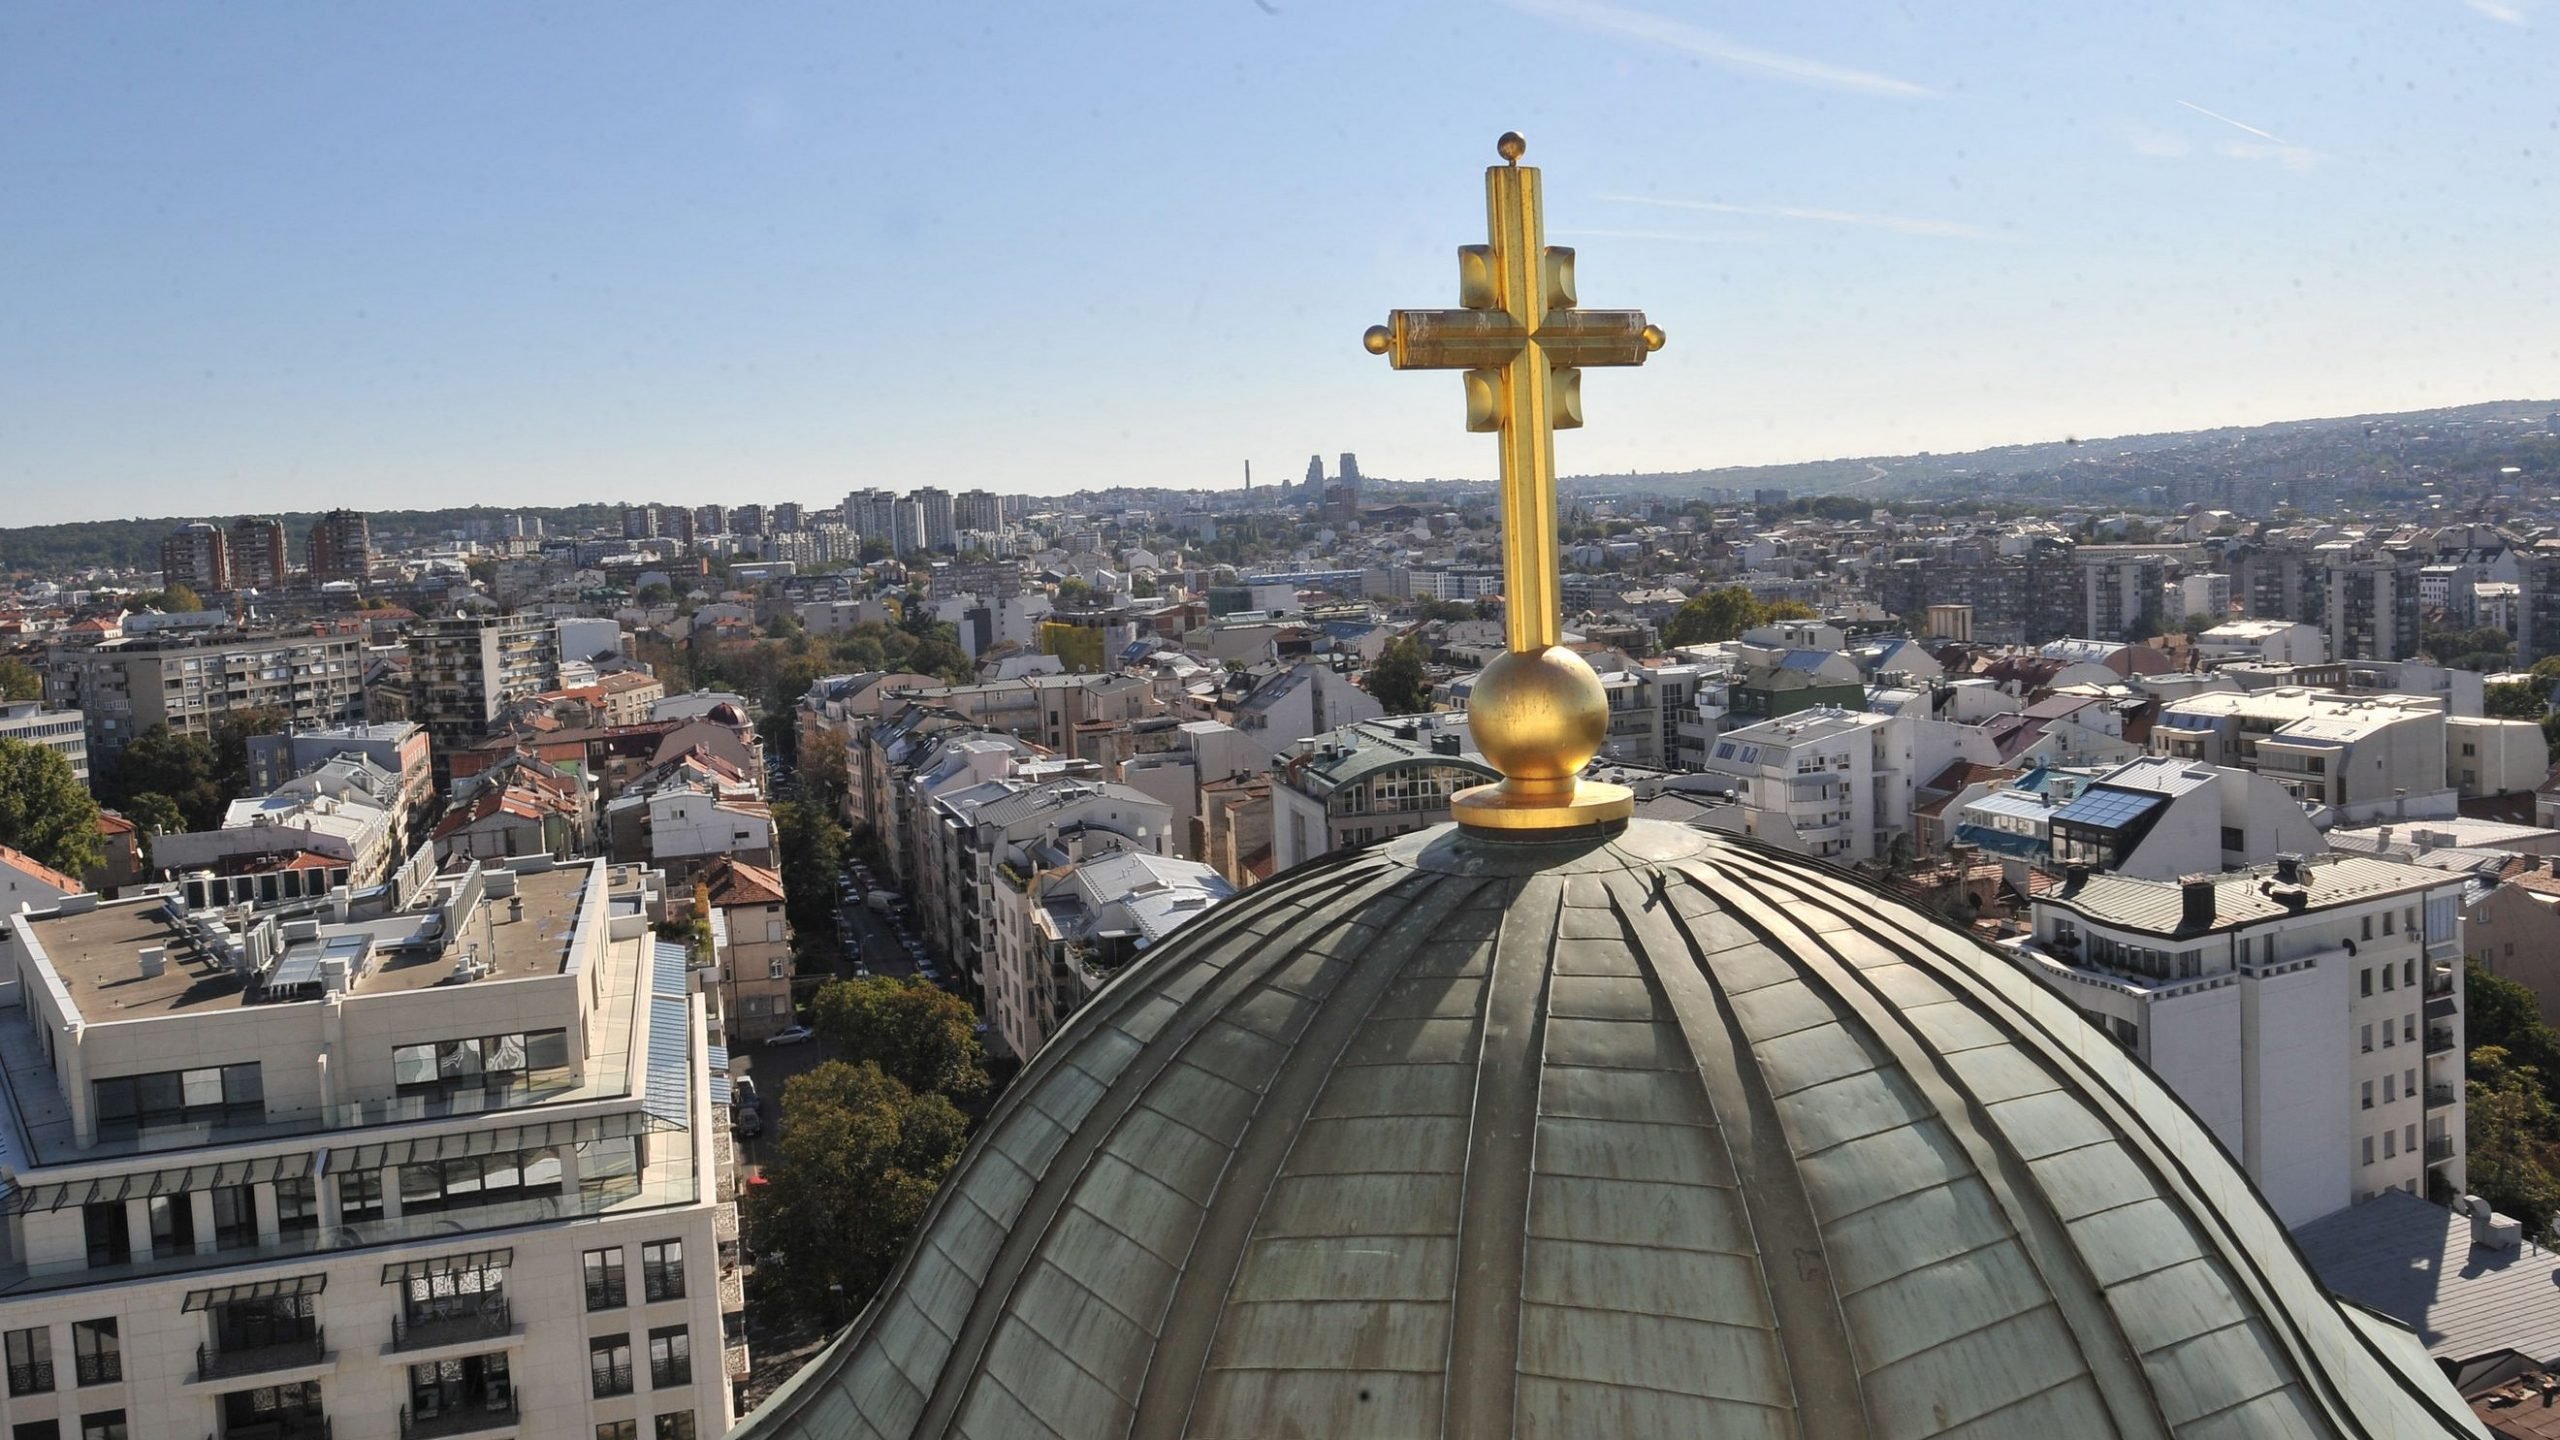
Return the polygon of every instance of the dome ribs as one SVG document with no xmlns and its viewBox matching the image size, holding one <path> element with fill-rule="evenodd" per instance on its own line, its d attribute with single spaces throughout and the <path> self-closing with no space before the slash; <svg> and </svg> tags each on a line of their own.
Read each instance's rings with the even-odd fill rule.
<svg viewBox="0 0 2560 1440">
<path fill-rule="evenodd" d="M 1303 943 L 1303 900 L 1291 905 L 1288 887 L 1276 887 L 1266 904 L 1204 919 L 1203 944 L 1185 949 L 1183 973 L 1099 999 L 1110 1004 L 1099 1026 L 1034 1058 L 1073 1070 L 1097 1049 L 1125 1051 L 1095 1079 L 1096 1092 L 1106 1096 L 1097 1109 L 1076 1116 L 1045 1117 L 1037 1103 L 1058 1081 L 1052 1073 L 1019 1077 L 1004 1106 L 981 1133 L 992 1151 L 978 1166 L 1005 1156 L 1004 1137 L 1011 1127 L 1042 1118 L 1065 1125 L 1057 1152 L 1029 1170 L 1039 1181 L 1009 1213 L 990 1217 L 1004 1229 L 1004 1241 L 981 1276 L 976 1300 L 952 1340 L 911 1434 L 930 1437 L 951 1433 L 965 1406 L 1024 1409 L 1056 1425 L 1101 1403 L 1084 1382 L 1117 1389 L 1101 1376 L 1073 1370 L 1062 1357 L 1041 1356 L 1047 1387 L 1073 1386 L 1084 1391 L 1081 1405 L 1056 1394 L 1044 1397 L 1020 1378 L 1029 1356 L 1001 1364 L 992 1347 L 1007 1326 L 1017 1329 L 1014 1347 L 1054 1350 L 1059 1336 L 1043 1336 L 1022 1312 L 1027 1266 L 1071 1209 L 1070 1196 L 1088 1183 L 1123 1126 L 1175 1064 L 1182 1063 L 1208 1033 L 1273 974 L 1324 948 Z M 1346 927 L 1368 902 L 1407 885 L 1410 877 L 1369 857 L 1355 857 L 1307 873 L 1302 887 L 1333 895 Z M 1016 1394 L 1004 1386 L 1009 1373 L 1032 1394 Z M 1137 1020 L 1142 1036 L 1115 1028 L 1123 1020 Z M 1151 1011 L 1135 1002 L 1145 998 L 1168 1002 Z M 1144 1185 L 1150 1180 L 1123 1174 L 1122 1185 Z"/>
<path fill-rule="evenodd" d="M 1997 1401 L 1973 1415 L 1943 1408 L 1921 1429 L 1907 1413 L 1893 1418 L 1885 1434 L 1939 1435 L 2021 1404 L 2071 1405 L 2070 1386 L 2094 1384 L 2104 1412 L 2082 1405 L 2084 1420 L 2125 1436 L 2164 1437 L 2169 1433 L 2132 1346 L 2024 1158 L 1945 1070 L 1936 1050 L 1875 987 L 1868 973 L 1908 963 L 1906 953 L 1861 930 L 1846 906 L 1810 885 L 1785 885 L 1732 846 L 1719 849 L 1683 872 L 1764 936 L 1769 952 L 1789 956 L 1803 983 L 1879 1066 L 1869 1077 L 1826 1081 L 1796 1093 L 1791 1129 L 1813 1147 L 1800 1161 L 1812 1173 L 1824 1140 L 1845 1146 L 1864 1136 L 1839 1137 L 1836 1123 L 1822 1113 L 1866 1089 L 1870 1103 L 1895 1106 L 1915 1134 L 1954 1148 L 2008 1222 L 2009 1236 L 1961 1256 L 1927 1260 L 1842 1301 L 1855 1311 L 1861 1296 L 1887 1297 L 1872 1308 L 1870 1351 L 1901 1341 L 1865 1378 L 1870 1396 L 1891 1400 L 1900 1370 L 1917 1382 L 1915 1393 L 1940 1390 L 1925 1377 L 1942 1362 L 1977 1364 L 1982 1353 L 1999 1355 L 2000 1392 L 1987 1383 L 1965 1399 Z M 2023 1368 L 2038 1347 L 2066 1343 L 2072 1375 Z M 1911 1300 L 1942 1292 L 1924 1311 L 1896 1302 L 1888 1286 L 1904 1289 Z M 1753 1044 L 1765 1064 L 1784 1036 L 1762 1035 Z M 1928 1346 L 1915 1352 L 1899 1334 L 1924 1325 Z M 2042 1366 L 2065 1364 L 2064 1352 L 2047 1350 Z M 2050 1307 L 2060 1331 L 2032 1318 Z M 2013 1297 L 2007 1306 L 1987 1302 L 1995 1291 Z M 1963 1322 L 1979 1327 L 1945 1333 Z"/>
<path fill-rule="evenodd" d="M 1311 1124 L 1338 1128 L 1367 1116 L 1317 1112 L 1382 1001 L 1413 966 L 1392 962 L 1352 966 L 1296 1038 L 1283 1065 L 1266 1084 L 1187 1254 L 1127 1433 L 1134 1440 L 1170 1440 L 1177 1436 L 1266 1435 L 1275 1395 L 1287 1395 L 1289 1414 L 1325 1408 L 1332 1416 L 1307 1434 L 1360 1434 L 1361 1406 L 1375 1406 L 1373 1425 L 1440 1409 L 1444 1379 L 1438 1355 L 1427 1373 L 1372 1375 L 1365 1386 L 1341 1370 L 1238 1367 L 1238 1361 L 1269 1357 L 1240 1352 L 1261 1335 L 1246 1334 L 1230 1311 L 1257 1294 L 1252 1266 L 1257 1247 L 1286 1246 L 1313 1271 L 1300 1292 L 1267 1296 L 1282 1303 L 1322 1304 L 1344 1276 L 1348 1250 L 1393 1249 L 1403 1253 L 1376 1257 L 1391 1266 L 1429 1261 L 1426 1246 L 1346 1246 L 1341 1239 L 1364 1217 L 1316 1195 L 1287 1228 L 1304 1234 L 1271 1236 L 1267 1223 L 1288 1167 L 1297 1160 Z M 1466 930 L 1456 917 L 1474 911 L 1490 931 L 1517 881 L 1425 881 L 1415 876 L 1418 899 L 1360 951 L 1412 959 L 1431 954 L 1430 938 Z M 1359 1298 L 1390 1304 L 1403 1295 L 1384 1293 Z M 1343 904 L 1339 897 L 1312 902 L 1329 910 Z M 1445 1279 L 1432 1298 L 1446 1298 Z"/>
<path fill-rule="evenodd" d="M 2003 1131 L 2016 1127 L 2017 1102 L 2048 1090 L 2099 1117 L 2109 1130 L 2101 1175 L 2084 1156 L 2059 1151 L 2030 1159 L 2042 1189 L 2060 1208 L 2077 1247 L 2115 1308 L 2146 1333 L 2136 1337 L 2152 1386 L 2179 1436 L 2297 1433 L 2372 1436 L 2365 1417 L 2426 1398 L 2369 1383 L 2392 1365 L 2314 1282 L 2292 1239 L 2179 1100 L 2068 1006 L 1971 937 L 1883 909 L 1861 909 L 1855 924 L 1903 953 L 1928 994 L 1990 1022 L 1997 1032 L 1974 1050 L 1941 1041 L 1938 1048 Z M 1763 878 L 1774 890 L 1802 902 L 1819 887 L 1836 893 L 1840 883 L 1739 846 L 1723 845 L 1716 862 Z M 2163 1314 L 2194 1315 L 2210 1308 L 2229 1317 L 2218 1329 L 2198 1325 L 2170 1338 L 2150 1334 Z M 2044 1082 L 2032 1089 L 2007 1076 L 2030 1062 L 2043 1066 Z M 2115 1233 L 2148 1226 L 2152 1244 L 2132 1246 Z M 2356 1351 L 2371 1364 L 2341 1373 L 2341 1351 Z M 1909 1015 L 1922 993 L 1908 990 L 1891 998 Z M 2267 1351 L 2284 1354 L 2289 1374 L 2267 1370 Z M 2461 1418 L 2438 1412 L 2439 1423 L 2464 1434 Z"/>
</svg>

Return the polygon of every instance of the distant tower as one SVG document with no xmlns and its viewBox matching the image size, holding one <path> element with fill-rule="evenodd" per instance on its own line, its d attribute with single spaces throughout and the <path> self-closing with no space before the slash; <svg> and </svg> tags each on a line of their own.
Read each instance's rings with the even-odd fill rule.
<svg viewBox="0 0 2560 1440">
<path fill-rule="evenodd" d="M 362 512 L 340 509 L 326 512 L 311 529 L 308 547 L 308 568 L 314 584 L 342 580 L 361 583 L 369 577 L 371 554 L 368 517 Z M 540 534 L 540 521 L 534 521 L 534 534 Z"/>
<path fill-rule="evenodd" d="M 285 529 L 280 522 L 270 517 L 244 516 L 234 520 L 228 539 L 233 586 L 237 588 L 270 591 L 284 587 L 287 576 Z"/>
<path fill-rule="evenodd" d="M 162 542 L 163 587 L 183 584 L 197 592 L 200 597 L 217 592 L 228 592 L 232 587 L 230 547 L 222 528 L 201 520 L 181 526 Z"/>
<path fill-rule="evenodd" d="M 1338 482 L 1346 493 L 1346 502 L 1355 509 L 1359 500 L 1360 476 L 1355 454 L 1351 452 L 1343 452 L 1340 457 L 1340 468 Z"/>
<path fill-rule="evenodd" d="M 1244 489 L 1248 492 L 1252 489 L 1251 468 L 1250 459 L 1246 459 L 1244 463 Z"/>
<path fill-rule="evenodd" d="M 1324 485 L 1324 474 L 1320 455 L 1312 455 L 1306 470 L 1302 501 L 1321 501 Z"/>
</svg>

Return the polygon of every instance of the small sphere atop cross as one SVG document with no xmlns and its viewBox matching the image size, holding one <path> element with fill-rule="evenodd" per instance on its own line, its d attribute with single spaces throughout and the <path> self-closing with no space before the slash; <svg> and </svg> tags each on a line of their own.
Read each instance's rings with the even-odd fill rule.
<svg viewBox="0 0 2560 1440">
<path fill-rule="evenodd" d="M 1515 130 L 1502 134 L 1497 143 L 1498 152 L 1505 161 L 1516 164 L 1525 152 L 1526 144 L 1525 138 Z"/>
</svg>

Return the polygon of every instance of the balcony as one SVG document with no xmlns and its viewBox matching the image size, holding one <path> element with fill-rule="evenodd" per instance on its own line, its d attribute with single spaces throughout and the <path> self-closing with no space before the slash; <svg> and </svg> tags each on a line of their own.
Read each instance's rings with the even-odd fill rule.
<svg viewBox="0 0 2560 1440">
<path fill-rule="evenodd" d="M 332 1417 L 303 1414 L 294 1417 L 226 1427 L 219 1435 L 219 1440 L 333 1440 L 333 1426 Z M 205 1440 L 218 1440 L 214 1434 L 208 1434 Z"/>
<path fill-rule="evenodd" d="M 204 1381 L 317 1365 L 325 1359 L 325 1327 L 314 1325 L 308 1335 L 286 1337 L 267 1343 L 224 1348 L 202 1343 L 197 1348 L 197 1380 Z"/>
<path fill-rule="evenodd" d="M 2430 1056 L 2448 1052 L 2454 1049 L 2456 1044 L 2454 1029 L 2450 1026 L 2429 1025 L 2426 1034 L 2426 1054 Z"/>
<path fill-rule="evenodd" d="M 2454 1157 L 2454 1143 L 2449 1136 L 2428 1137 L 2425 1144 L 2425 1156 L 2427 1163 L 2432 1164 L 2448 1161 Z"/>
<path fill-rule="evenodd" d="M 120 1352 L 77 1356 L 75 1362 L 76 1383 L 81 1386 L 119 1383 L 123 1377 Z"/>
<path fill-rule="evenodd" d="M 506 1394 L 480 1399 L 466 1399 L 432 1416 L 416 1416 L 407 1405 L 400 1409 L 400 1433 L 403 1440 L 439 1440 L 444 1437 L 512 1429 L 520 1425 L 521 1405 L 520 1391 L 511 1388 Z"/>
<path fill-rule="evenodd" d="M 2459 1097 L 2460 1091 L 2458 1086 L 2446 1084 L 2431 1084 L 2426 1087 L 2424 1099 L 2427 1108 L 2438 1108 L 2452 1105 Z"/>
<path fill-rule="evenodd" d="M 50 1361 L 8 1365 L 8 1393 L 13 1397 L 53 1392 L 55 1386 L 54 1368 Z"/>
<path fill-rule="evenodd" d="M 414 1313 L 394 1315 L 392 1351 L 423 1350 L 456 1343 L 504 1337 L 513 1331 L 511 1302 L 501 1295 L 483 1303 L 439 1309 L 421 1309 Z"/>
<path fill-rule="evenodd" d="M 2449 996 L 2455 992 L 2457 981 L 2457 972 L 2452 965 L 2437 964 L 2429 966 L 2424 992 L 2428 997 Z"/>
</svg>

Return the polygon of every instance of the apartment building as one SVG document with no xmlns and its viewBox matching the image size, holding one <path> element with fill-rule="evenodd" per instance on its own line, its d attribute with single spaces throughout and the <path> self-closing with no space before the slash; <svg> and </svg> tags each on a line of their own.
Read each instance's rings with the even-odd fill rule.
<svg viewBox="0 0 2560 1440">
<path fill-rule="evenodd" d="M 77 779 L 85 786 L 90 778 L 87 735 L 84 716 L 76 710 L 49 710 L 38 700 L 0 702 L 0 738 L 42 746 L 61 754 Z"/>
<path fill-rule="evenodd" d="M 2348 695 L 2296 686 L 2281 686 L 2263 690 L 2198 694 L 2167 704 L 2155 719 L 2147 746 L 2154 754 L 2253 771 L 2275 779 L 2298 798 L 2335 809 L 2337 823 L 2351 824 L 2453 814 L 2458 799 L 2446 780 L 2447 721 L 2445 704 L 2434 698 L 2387 694 Z"/>
<path fill-rule="evenodd" d="M 1499 782 L 1500 776 L 1479 754 L 1471 753 L 1463 713 L 1442 712 L 1365 721 L 1302 739 L 1294 753 L 1271 763 L 1271 836 L 1274 870 L 1285 870 L 1317 855 L 1360 846 L 1450 820 L 1452 796 L 1462 790 Z"/>
<path fill-rule="evenodd" d="M 1028 1059 L 1100 988 L 1148 949 L 1237 892 L 1208 865 L 1123 847 L 1116 837 L 1088 834 L 1077 849 L 1044 841 L 1026 848 L 1021 864 L 1000 865 L 988 931 L 993 936 L 985 989 L 987 1017 L 1008 1053 Z"/>
<path fill-rule="evenodd" d="M 282 588 L 290 580 L 286 532 L 282 523 L 270 517 L 242 516 L 233 521 L 228 538 L 233 583 L 238 589 L 268 591 Z"/>
<path fill-rule="evenodd" d="M 724 1037 L 732 1044 L 756 1043 L 794 1022 L 791 989 L 794 967 L 782 879 L 774 868 L 723 857 L 704 869 L 695 881 L 712 933 Z"/>
<path fill-rule="evenodd" d="M 2048 813 L 2052 864 L 2172 881 L 2193 872 L 2271 861 L 2280 854 L 2313 852 L 2326 847 L 2300 799 L 2269 777 L 2244 770 L 2150 756 L 2113 768 Z"/>
<path fill-rule="evenodd" d="M 934 799 L 929 811 L 934 827 L 925 852 L 920 883 L 909 889 L 928 945 L 957 974 L 983 991 L 991 985 L 989 963 L 995 952 L 995 908 L 1002 867 L 1026 868 L 1033 846 L 1059 847 L 1069 854 L 1106 843 L 1171 859 L 1174 814 L 1163 802 L 1127 786 L 1094 778 L 1084 762 L 1049 762 L 1015 767 L 1011 775 L 955 789 Z"/>
<path fill-rule="evenodd" d="M 2032 933 L 2012 946 L 2030 973 L 2144 1062 L 2190 1106 L 2247 1171 L 2287 1226 L 2297 1226 L 2391 1189 L 2443 1202 L 2464 1191 L 2464 1048 L 2458 984 L 2464 949 L 2461 876 L 2369 856 L 2326 855 L 2171 882 L 2071 871 L 2060 888 L 2035 898 Z"/>
<path fill-rule="evenodd" d="M 560 676 L 557 626 L 543 617 L 482 615 L 419 619 L 409 628 L 411 718 L 425 727 L 432 741 L 439 780 L 447 776 L 450 753 L 482 737 L 508 703 L 557 687 Z"/>
<path fill-rule="evenodd" d="M 135 735 L 164 722 L 176 734 L 210 735 L 217 721 L 235 711 L 270 708 L 283 712 L 296 728 L 346 725 L 363 719 L 364 642 L 361 633 L 315 627 L 298 631 L 248 631 L 226 628 L 157 631 L 85 645 L 57 646 L 47 655 L 46 707 L 82 712 L 92 765 L 109 769 Z"/>
<path fill-rule="evenodd" d="M 7 1184 L 0 1320 L 10 1371 L 4 1418 L 16 1435 L 208 1436 L 228 1440 L 326 1440 L 342 1418 L 353 1435 L 708 1436 L 726 1429 L 746 1363 L 730 1159 L 705 1013 L 680 947 L 655 945 L 647 929 L 654 879 L 600 862 L 435 874 L 421 857 L 379 907 L 336 900 L 242 918 L 153 897 L 104 902 L 86 894 L 0 921 Z"/>
<path fill-rule="evenodd" d="M 1889 802 L 1880 805 L 1880 797 L 1908 788 L 1912 762 L 1908 721 L 1884 715 L 1823 707 L 1736 729 L 1719 738 L 1702 770 L 1731 784 L 1742 832 L 1799 853 L 1844 864 L 1877 859 L 1891 848 L 1891 829 L 1908 830 L 1907 802 L 1898 827 Z"/>
<path fill-rule="evenodd" d="M 209 522 L 198 521 L 182 525 L 161 542 L 161 580 L 164 586 L 185 585 L 203 597 L 227 592 L 234 588 L 229 540 L 222 528 Z"/>
</svg>

